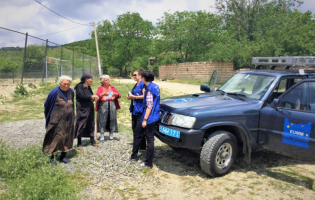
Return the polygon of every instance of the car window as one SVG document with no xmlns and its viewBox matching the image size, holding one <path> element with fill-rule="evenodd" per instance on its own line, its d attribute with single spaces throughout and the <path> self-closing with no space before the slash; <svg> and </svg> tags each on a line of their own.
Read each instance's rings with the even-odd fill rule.
<svg viewBox="0 0 315 200">
<path fill-rule="evenodd" d="M 284 96 L 282 98 L 280 101 L 279 107 L 283 109 L 289 109 L 293 110 L 306 111 L 308 107 L 307 104 L 307 88 L 308 82 L 306 82 L 301 84 L 292 90 Z"/>
<path fill-rule="evenodd" d="M 268 103 L 272 102 L 274 99 L 278 97 L 282 94 L 287 90 L 298 82 L 302 80 L 301 78 L 284 78 L 286 79 L 281 79 L 276 86 L 273 91 L 270 95 L 268 99 Z"/>
<path fill-rule="evenodd" d="M 252 74 L 247 74 L 239 73 L 241 74 L 236 74 L 220 87 L 219 89 L 225 92 L 226 93 L 232 93 L 241 94 L 249 98 L 257 99 L 261 99 L 269 88 L 275 79 L 275 77 L 273 76 L 262 75 Z"/>
<path fill-rule="evenodd" d="M 311 82 L 309 83 L 310 95 L 310 111 L 315 113 L 315 82 Z"/>
</svg>

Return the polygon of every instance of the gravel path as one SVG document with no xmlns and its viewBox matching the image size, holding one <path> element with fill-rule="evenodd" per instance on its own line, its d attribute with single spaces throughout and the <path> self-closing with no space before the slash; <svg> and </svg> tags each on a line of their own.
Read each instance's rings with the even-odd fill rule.
<svg viewBox="0 0 315 200">
<path fill-rule="evenodd" d="M 143 174 L 136 168 L 144 158 L 143 152 L 139 153 L 140 160 L 136 163 L 128 161 L 129 159 L 132 147 L 132 135 L 127 132 L 120 132 L 114 135 L 114 140 L 108 140 L 102 143 L 99 143 L 98 147 L 91 146 L 88 138 L 82 138 L 84 148 L 80 151 L 76 149 L 76 140 L 74 141 L 75 147 L 69 151 L 67 156 L 71 159 L 71 163 L 67 164 L 63 164 L 67 170 L 73 172 L 77 170 L 84 172 L 89 173 L 91 184 L 84 193 L 92 199 L 102 199 L 102 197 L 108 197 L 117 199 L 121 199 L 121 195 L 117 193 L 117 189 L 123 191 L 127 188 L 139 188 L 139 193 L 143 189 L 138 185 L 142 185 L 147 182 L 154 183 L 159 181 L 151 177 L 143 179 Z M 33 144 L 41 146 L 45 135 L 45 119 L 39 120 L 29 120 L 13 122 L 5 122 L 0 124 L 1 131 L 0 134 L 0 140 L 4 141 L 12 147 L 25 147 Z"/>
<path fill-rule="evenodd" d="M 11 145 L 19 147 L 25 147 L 30 144 L 42 144 L 45 133 L 45 121 L 46 120 L 43 119 L 39 120 L 28 120 L 13 122 L 4 122 L 0 124 L 0 140 L 2 140 L 6 142 Z"/>
</svg>

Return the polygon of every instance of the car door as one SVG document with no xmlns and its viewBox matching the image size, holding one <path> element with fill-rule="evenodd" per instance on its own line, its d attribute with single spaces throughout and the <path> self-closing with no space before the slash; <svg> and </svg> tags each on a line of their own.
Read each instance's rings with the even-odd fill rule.
<svg viewBox="0 0 315 200">
<path fill-rule="evenodd" d="M 258 139 L 258 143 L 265 149 L 277 152 L 289 156 L 314 160 L 315 156 L 314 152 L 315 148 L 314 142 L 315 136 L 315 79 L 310 79 L 308 80 L 303 80 L 298 83 L 289 89 L 276 99 L 272 103 L 261 110 L 260 115 Z"/>
</svg>

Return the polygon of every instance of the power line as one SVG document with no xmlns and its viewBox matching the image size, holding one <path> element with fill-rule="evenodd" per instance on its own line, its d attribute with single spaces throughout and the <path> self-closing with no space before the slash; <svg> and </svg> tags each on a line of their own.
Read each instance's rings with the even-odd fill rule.
<svg viewBox="0 0 315 200">
<path fill-rule="evenodd" d="M 74 23 L 79 24 L 85 26 L 92 26 L 91 23 L 87 24 L 84 24 L 76 22 L 65 17 L 52 10 L 44 5 L 38 1 L 37 0 L 33 0 L 35 1 L 39 4 L 41 5 L 52 12 L 61 17 L 65 19 Z"/>
<path fill-rule="evenodd" d="M 69 31 L 67 30 L 72 30 L 83 26 L 81 25 L 82 26 L 75 27 L 68 29 L 52 33 L 44 35 L 39 36 L 37 37 L 42 37 L 55 34 L 62 32 Z M 25 41 L 25 39 L 22 40 L 12 41 L 11 41 L 3 43 L 0 44 L 1 45 L 12 43 L 23 41 Z M 11 30 L 15 32 L 17 31 Z M 1 26 L 0 28 L 2 28 Z M 5 29 L 4 27 L 3 29 Z M 8 30 L 7 28 L 6 30 Z M 19 31 L 18 33 L 20 33 Z M 23 32 L 22 34 L 24 34 Z"/>
<path fill-rule="evenodd" d="M 24 35 L 25 35 L 27 34 L 17 31 L 2 27 L 0 27 L 0 29 L 8 30 L 9 31 L 18 33 Z M 47 41 L 38 37 L 34 36 L 28 34 L 28 37 L 30 37 L 38 39 L 46 42 Z M 62 45 L 49 41 L 49 43 L 56 44 L 54 45 L 62 46 Z M 67 49 L 74 50 L 66 47 L 62 47 Z"/>
</svg>

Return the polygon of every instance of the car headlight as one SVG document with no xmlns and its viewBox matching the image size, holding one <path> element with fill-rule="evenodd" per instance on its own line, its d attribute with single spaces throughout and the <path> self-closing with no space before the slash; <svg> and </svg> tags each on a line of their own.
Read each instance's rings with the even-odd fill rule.
<svg viewBox="0 0 315 200">
<path fill-rule="evenodd" d="M 194 117 L 182 115 L 177 114 L 173 114 L 173 119 L 172 117 L 171 125 L 178 126 L 186 128 L 192 128 L 196 120 L 196 118 Z"/>
</svg>

